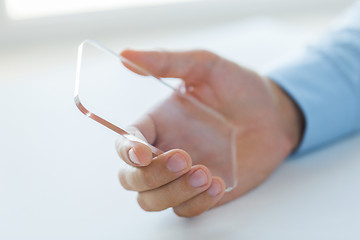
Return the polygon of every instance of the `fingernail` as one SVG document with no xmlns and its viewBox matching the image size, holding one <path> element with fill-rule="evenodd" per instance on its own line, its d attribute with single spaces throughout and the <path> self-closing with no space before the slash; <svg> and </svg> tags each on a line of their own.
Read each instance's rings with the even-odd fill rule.
<svg viewBox="0 0 360 240">
<path fill-rule="evenodd" d="M 186 160 L 181 154 L 177 153 L 176 152 L 167 162 L 167 168 L 172 172 L 179 172 L 187 168 L 187 164 L 188 165 Z"/>
<path fill-rule="evenodd" d="M 132 162 L 135 164 L 139 165 L 140 163 L 140 162 L 133 149 L 134 148 L 131 148 L 128 153 L 131 163 Z"/>
<path fill-rule="evenodd" d="M 189 180 L 190 185 L 195 188 L 205 185 L 208 181 L 208 179 L 206 174 L 201 168 L 190 175 Z"/>
<path fill-rule="evenodd" d="M 222 189 L 221 185 L 216 181 L 213 181 L 210 187 L 207 191 L 208 194 L 213 197 L 217 196 L 221 191 Z"/>
</svg>

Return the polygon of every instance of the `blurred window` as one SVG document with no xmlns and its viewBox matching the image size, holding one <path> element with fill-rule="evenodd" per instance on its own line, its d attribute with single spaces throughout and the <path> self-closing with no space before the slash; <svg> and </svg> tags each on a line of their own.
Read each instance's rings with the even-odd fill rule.
<svg viewBox="0 0 360 240">
<path fill-rule="evenodd" d="M 26 19 L 43 17 L 77 13 L 86 12 L 91 12 L 129 7 L 150 6 L 158 4 L 169 4 L 179 2 L 187 2 L 202 1 L 200 0 L 77 0 L 79 1 L 73 0 L 4 0 L 5 4 L 6 13 L 9 18 L 18 20 L 22 19 Z"/>
</svg>

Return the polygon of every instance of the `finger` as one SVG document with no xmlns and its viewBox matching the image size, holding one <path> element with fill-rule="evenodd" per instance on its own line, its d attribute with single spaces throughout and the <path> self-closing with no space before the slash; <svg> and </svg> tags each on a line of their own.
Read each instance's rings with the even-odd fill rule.
<svg viewBox="0 0 360 240">
<path fill-rule="evenodd" d="M 208 51 L 202 50 L 178 52 L 158 51 L 144 51 L 124 50 L 120 55 L 129 60 L 148 72 L 153 75 L 159 77 L 182 78 L 186 83 L 193 84 L 202 79 L 206 79 L 207 75 L 215 64 L 220 60 L 220 57 Z M 133 65 L 125 63 L 123 64 L 134 72 L 144 75 L 148 75 L 146 73 Z"/>
<path fill-rule="evenodd" d="M 116 148 L 117 152 L 122 160 L 123 160 L 128 164 L 132 166 L 140 167 L 141 166 L 146 166 L 150 164 L 151 163 L 153 154 L 150 148 L 144 144 L 136 141 L 130 141 L 124 137 L 122 136 L 117 139 L 116 144 Z"/>
<path fill-rule="evenodd" d="M 177 206 L 204 191 L 207 190 L 211 183 L 211 173 L 205 166 L 201 165 L 197 165 L 192 167 L 187 173 L 172 182 L 161 187 L 153 190 L 138 193 L 138 203 L 144 210 L 149 211 L 160 211 L 168 208 Z"/>
<path fill-rule="evenodd" d="M 124 168 L 120 170 L 119 175 L 119 179 L 122 186 L 126 189 L 140 192 L 149 190 L 157 188 L 166 184 L 178 178 L 184 174 L 190 169 L 192 164 L 190 156 L 186 152 L 182 150 L 177 149 L 169 151 L 154 158 L 152 162 L 149 166 L 142 168 Z"/>
<path fill-rule="evenodd" d="M 130 127 L 125 128 L 125 131 L 130 134 L 138 138 L 143 141 L 147 142 L 147 139 L 145 137 L 138 128 L 134 126 L 130 126 Z"/>
<path fill-rule="evenodd" d="M 143 136 L 145 139 L 149 144 L 153 144 L 156 140 L 157 135 L 156 132 L 155 124 L 153 120 L 150 115 L 145 115 L 142 117 L 133 124 L 132 125 L 130 128 L 130 132 L 129 133 L 134 135 L 137 136 L 136 134 Z"/>
<path fill-rule="evenodd" d="M 147 146 L 138 142 L 134 141 L 130 141 L 121 135 L 116 141 L 116 149 L 120 157 L 127 163 L 133 166 L 146 166 L 151 163 L 153 155 L 151 149 Z M 125 129 L 130 134 L 135 136 L 142 140 L 151 144 L 156 140 L 156 133 L 154 123 L 151 117 L 147 115 L 145 115 L 132 126 Z"/>
<path fill-rule="evenodd" d="M 213 177 L 210 187 L 204 192 L 185 202 L 173 208 L 174 212 L 179 216 L 186 217 L 191 217 L 196 216 L 200 214 L 213 207 L 223 196 L 225 192 L 225 185 L 222 179 L 218 177 Z"/>
</svg>

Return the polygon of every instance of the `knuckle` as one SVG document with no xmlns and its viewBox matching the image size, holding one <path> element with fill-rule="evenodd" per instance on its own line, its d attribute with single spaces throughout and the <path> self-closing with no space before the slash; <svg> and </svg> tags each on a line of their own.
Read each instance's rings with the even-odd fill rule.
<svg viewBox="0 0 360 240">
<path fill-rule="evenodd" d="M 173 211 L 177 216 L 187 218 L 188 218 L 196 216 L 191 213 L 186 211 L 185 211 L 182 209 L 174 207 L 173 210 Z"/>
<path fill-rule="evenodd" d="M 210 76 L 216 65 L 220 62 L 221 58 L 217 55 L 207 50 L 197 50 L 196 52 L 197 64 L 194 65 L 192 71 L 190 72 L 195 73 L 202 75 L 209 76 Z"/>
<path fill-rule="evenodd" d="M 198 209 L 196 210 L 195 210 L 191 212 L 191 216 L 189 217 L 195 217 L 200 215 L 207 210 Z"/>
<path fill-rule="evenodd" d="M 188 216 L 183 213 L 185 212 L 183 212 L 177 208 L 175 208 L 174 206 L 173 211 L 177 216 L 182 217 L 186 217 Z"/>
<path fill-rule="evenodd" d="M 149 193 L 144 192 L 140 192 L 137 197 L 137 201 L 140 207 L 144 210 L 149 212 L 160 211 L 164 210 L 170 207 L 170 206 L 166 204 L 166 200 L 162 199 L 164 198 L 159 198 L 159 196 L 149 195 Z"/>
<path fill-rule="evenodd" d="M 120 183 L 124 189 L 128 190 L 132 190 L 127 180 L 126 174 L 122 171 L 120 171 L 118 177 Z"/>
<path fill-rule="evenodd" d="M 173 210 L 176 215 L 180 217 L 184 217 L 188 218 L 195 217 L 201 214 L 207 210 L 207 209 L 198 208 L 180 207 L 174 207 Z"/>
<path fill-rule="evenodd" d="M 200 58 L 205 60 L 214 59 L 218 58 L 218 56 L 212 52 L 207 50 L 198 50 L 198 53 Z"/>
<path fill-rule="evenodd" d="M 153 211 L 153 207 L 152 209 L 151 207 L 146 200 L 143 194 L 142 193 L 138 193 L 137 200 L 138 203 L 141 208 L 145 211 Z"/>
<path fill-rule="evenodd" d="M 146 196 L 146 193 L 138 193 L 137 201 L 139 205 L 143 210 L 148 212 L 161 211 L 166 209 L 169 207 L 164 206 L 162 202 L 160 201 L 155 200 L 150 197 Z"/>
<path fill-rule="evenodd" d="M 153 173 L 154 172 L 146 171 L 142 171 L 140 176 L 142 180 L 141 180 L 147 189 L 153 189 L 157 187 L 158 187 L 158 183 L 156 178 Z"/>
<path fill-rule="evenodd" d="M 160 69 L 161 69 L 159 74 L 162 75 L 166 75 L 168 74 L 170 70 L 170 66 L 169 62 L 170 54 L 166 52 L 161 52 L 160 55 L 160 59 L 159 63 Z"/>
</svg>

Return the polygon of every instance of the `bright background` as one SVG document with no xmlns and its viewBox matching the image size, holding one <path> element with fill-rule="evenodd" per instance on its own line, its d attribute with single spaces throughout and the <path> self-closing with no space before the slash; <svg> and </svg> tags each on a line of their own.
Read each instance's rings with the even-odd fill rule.
<svg viewBox="0 0 360 240">
<path fill-rule="evenodd" d="M 0 239 L 219 239 L 340 239 L 359 239 L 360 234 L 358 224 L 360 195 L 358 189 L 360 165 L 358 147 L 360 143 L 360 137 L 349 139 L 329 149 L 323 149 L 298 159 L 284 163 L 267 182 L 244 197 L 192 220 L 179 219 L 170 210 L 159 213 L 145 213 L 136 204 L 136 194 L 123 191 L 117 181 L 117 171 L 121 165 L 114 149 L 116 135 L 83 116 L 75 107 L 73 100 L 77 46 L 83 39 L 92 38 L 119 52 L 126 47 L 146 49 L 166 48 L 171 49 L 205 48 L 252 68 L 264 72 L 293 56 L 325 31 L 335 17 L 354 1 L 348 0 L 305 0 L 299 1 L 277 0 L 224 0 L 220 1 L 142 0 L 123 1 L 107 0 L 96 1 L 44 0 L 0 0 L 0 235 Z"/>
</svg>

